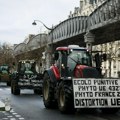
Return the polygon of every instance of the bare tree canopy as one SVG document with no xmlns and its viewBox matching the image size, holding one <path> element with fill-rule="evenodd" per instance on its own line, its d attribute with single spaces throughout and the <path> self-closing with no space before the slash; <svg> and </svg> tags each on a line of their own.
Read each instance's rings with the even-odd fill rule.
<svg viewBox="0 0 120 120">
<path fill-rule="evenodd" d="M 11 65 L 14 60 L 13 51 L 13 47 L 10 45 L 6 43 L 2 43 L 4 44 L 0 43 L 0 65 L 7 64 L 7 65 Z"/>
</svg>

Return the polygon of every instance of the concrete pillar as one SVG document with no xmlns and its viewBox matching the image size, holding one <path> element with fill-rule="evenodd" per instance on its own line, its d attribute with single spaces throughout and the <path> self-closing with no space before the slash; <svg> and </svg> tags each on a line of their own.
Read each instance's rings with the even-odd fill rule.
<svg viewBox="0 0 120 120">
<path fill-rule="evenodd" d="M 51 65 L 52 56 L 51 51 L 52 53 L 51 49 L 51 45 L 47 45 L 46 47 L 45 54 L 46 67 L 46 69 L 50 67 Z"/>
<path fill-rule="evenodd" d="M 84 36 L 84 42 L 86 43 L 86 47 L 91 53 L 92 49 L 92 43 L 94 42 L 95 36 L 95 35 L 90 32 L 87 32 Z"/>
</svg>

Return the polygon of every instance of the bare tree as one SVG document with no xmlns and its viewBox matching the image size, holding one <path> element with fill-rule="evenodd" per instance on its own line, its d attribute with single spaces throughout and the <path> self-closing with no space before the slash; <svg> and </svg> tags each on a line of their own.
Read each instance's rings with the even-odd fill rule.
<svg viewBox="0 0 120 120">
<path fill-rule="evenodd" d="M 0 65 L 4 64 L 11 65 L 14 61 L 13 50 L 11 46 L 6 43 L 2 43 L 4 44 L 0 44 Z"/>
</svg>

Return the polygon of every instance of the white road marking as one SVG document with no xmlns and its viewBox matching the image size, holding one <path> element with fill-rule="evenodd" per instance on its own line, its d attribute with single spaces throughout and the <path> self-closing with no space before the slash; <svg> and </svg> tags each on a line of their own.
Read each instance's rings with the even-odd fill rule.
<svg viewBox="0 0 120 120">
<path fill-rule="evenodd" d="M 21 117 L 21 115 L 14 115 L 17 117 Z"/>
<path fill-rule="evenodd" d="M 17 115 L 17 113 L 12 113 L 13 115 Z"/>
<path fill-rule="evenodd" d="M 7 116 L 8 118 L 12 118 L 14 116 Z"/>
<path fill-rule="evenodd" d="M 10 112 L 12 112 L 10 113 L 14 112 L 13 108 Z"/>
<path fill-rule="evenodd" d="M 16 120 L 16 118 L 10 118 L 10 120 Z"/>
<path fill-rule="evenodd" d="M 3 120 L 25 120 L 22 116 L 17 113 L 16 113 L 12 108 L 10 112 L 2 112 L 5 116 L 5 117 L 1 119 Z"/>
<path fill-rule="evenodd" d="M 24 120 L 24 118 L 19 118 L 19 120 Z"/>
</svg>

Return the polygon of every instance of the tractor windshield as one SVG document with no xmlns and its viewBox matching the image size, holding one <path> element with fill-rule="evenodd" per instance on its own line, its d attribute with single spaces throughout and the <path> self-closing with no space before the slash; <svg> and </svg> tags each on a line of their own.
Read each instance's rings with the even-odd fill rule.
<svg viewBox="0 0 120 120">
<path fill-rule="evenodd" d="M 76 50 L 71 49 L 70 52 L 69 56 L 68 57 L 68 67 L 70 65 L 71 67 L 71 64 L 74 68 L 76 65 L 77 64 L 91 66 L 92 64 L 91 60 L 91 56 L 90 56 L 89 52 L 85 51 L 87 50 L 75 49 Z"/>
<path fill-rule="evenodd" d="M 7 66 L 0 66 L 0 72 L 4 73 L 8 73 L 9 71 L 9 67 Z"/>
<path fill-rule="evenodd" d="M 19 70 L 22 72 L 36 72 L 35 69 L 35 63 L 33 61 L 32 63 L 28 61 L 26 62 L 20 62 L 19 65 Z"/>
</svg>

